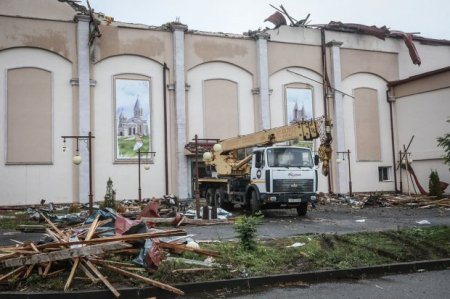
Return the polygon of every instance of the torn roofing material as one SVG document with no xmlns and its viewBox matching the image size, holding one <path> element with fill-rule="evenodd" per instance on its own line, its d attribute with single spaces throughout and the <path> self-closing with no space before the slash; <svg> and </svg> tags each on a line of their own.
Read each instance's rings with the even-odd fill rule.
<svg viewBox="0 0 450 299">
<path fill-rule="evenodd" d="M 279 12 L 277 11 L 266 19 L 264 20 L 265 22 L 268 21 L 274 24 L 276 26 L 272 29 L 276 29 L 283 25 L 285 25 L 287 24 L 286 20 L 283 15 Z"/>
<path fill-rule="evenodd" d="M 333 21 L 332 21 L 328 24 L 323 26 L 323 28 L 328 29 L 340 31 L 347 31 L 371 35 L 375 36 L 380 39 L 385 40 L 385 37 L 389 35 L 390 32 L 386 26 L 381 27 L 362 25 L 363 24 L 345 23 Z"/>
</svg>

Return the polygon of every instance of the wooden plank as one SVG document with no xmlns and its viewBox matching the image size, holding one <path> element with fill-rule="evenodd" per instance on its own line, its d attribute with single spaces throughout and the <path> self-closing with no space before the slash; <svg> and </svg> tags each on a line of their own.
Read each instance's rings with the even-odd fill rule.
<svg viewBox="0 0 450 299">
<path fill-rule="evenodd" d="M 21 266 L 60 260 L 63 260 L 92 255 L 101 255 L 115 250 L 133 247 L 130 244 L 122 242 L 116 242 L 114 243 L 98 244 L 89 246 L 65 249 L 48 253 L 37 253 L 33 255 L 13 258 L 6 260 L 0 262 L 0 269 L 4 268 Z"/>
<path fill-rule="evenodd" d="M 8 259 L 13 257 L 19 254 L 15 252 L 10 252 L 12 253 L 7 253 L 0 256 L 0 261 Z"/>
<path fill-rule="evenodd" d="M 108 288 L 117 298 L 120 297 L 120 294 L 111 284 L 100 272 L 90 261 L 83 259 L 82 262 L 99 278 Z"/>
<path fill-rule="evenodd" d="M 46 278 L 49 273 L 52 263 L 51 261 L 49 262 L 48 262 L 46 266 L 44 271 L 41 276 L 44 278 Z"/>
<path fill-rule="evenodd" d="M 87 233 L 85 240 L 90 240 L 92 237 L 96 229 L 97 229 L 99 220 L 100 214 L 98 214 L 95 219 L 92 223 Z"/>
<path fill-rule="evenodd" d="M 35 265 L 33 264 L 31 265 L 29 265 L 27 270 L 25 274 L 24 273 L 24 278 L 28 278 L 30 276 L 33 269 Z"/>
<path fill-rule="evenodd" d="M 86 266 L 85 267 L 83 263 L 80 263 L 79 267 L 81 268 L 86 275 L 93 283 L 93 284 L 97 284 L 99 280 L 100 279 L 95 278 Z"/>
<path fill-rule="evenodd" d="M 130 267 L 135 265 L 131 263 L 120 262 L 108 260 L 104 260 L 96 258 L 92 258 L 88 259 L 91 261 L 95 261 L 107 263 L 112 265 L 119 266 Z"/>
<path fill-rule="evenodd" d="M 61 235 L 61 237 L 55 233 L 51 230 L 47 228 L 46 231 L 47 234 L 51 237 L 52 237 L 55 242 L 61 242 L 63 241 L 63 237 Z"/>
<path fill-rule="evenodd" d="M 78 266 L 80 262 L 80 257 L 76 258 L 75 257 L 73 265 L 71 269 L 71 271 L 64 287 L 64 291 L 66 292 L 69 289 L 73 279 L 75 273 Z"/>
<path fill-rule="evenodd" d="M 62 240 L 59 236 L 49 229 L 46 229 L 47 233 L 52 237 L 55 242 L 62 242 Z M 88 278 L 89 277 L 95 284 L 97 281 L 87 269 L 85 266 L 81 267 L 81 268 Z M 44 248 L 44 252 L 46 250 L 51 250 L 55 249 L 59 251 L 61 249 L 53 248 Z M 64 246 L 59 246 L 60 248 L 64 248 Z M 48 274 L 46 275 L 51 275 L 49 274 Z M 44 272 L 45 274 L 45 271 Z"/>
<path fill-rule="evenodd" d="M 59 269 L 61 270 L 57 270 L 48 274 L 47 277 L 48 278 L 50 278 L 56 276 L 65 271 L 65 269 Z"/>
<path fill-rule="evenodd" d="M 26 268 L 26 266 L 22 266 L 18 268 L 0 277 L 0 281 L 2 281 L 21 272 Z"/>
<path fill-rule="evenodd" d="M 80 262 L 80 258 L 78 257 L 74 259 L 74 262 L 70 273 L 65 285 L 64 290 L 65 292 L 69 289 L 73 279 L 75 273 L 78 266 Z M 87 233 L 85 240 L 90 240 L 92 237 L 97 227 L 100 215 L 101 214 L 98 214 L 92 223 Z"/>
<path fill-rule="evenodd" d="M 129 277 L 137 279 L 154 286 L 174 293 L 180 295 L 184 295 L 184 292 L 179 289 L 176 288 L 171 286 L 139 275 L 134 273 L 123 270 L 103 262 L 99 261 L 93 261 L 93 262 L 120 274 Z"/>
<path fill-rule="evenodd" d="M 43 217 L 54 231 L 57 232 L 58 235 L 63 238 L 63 240 L 67 241 L 68 238 L 67 237 L 57 226 L 42 213 L 40 213 L 41 217 Z"/>
<path fill-rule="evenodd" d="M 132 241 L 159 237 L 170 236 L 175 236 L 186 235 L 186 232 L 183 230 L 167 230 L 169 231 L 153 232 L 149 232 L 138 234 L 136 234 L 117 236 L 100 238 L 89 240 L 69 242 L 53 243 L 44 244 L 38 246 L 38 249 L 48 248 L 62 246 L 69 246 L 81 244 L 95 244 L 111 242 L 122 241 Z"/>
</svg>

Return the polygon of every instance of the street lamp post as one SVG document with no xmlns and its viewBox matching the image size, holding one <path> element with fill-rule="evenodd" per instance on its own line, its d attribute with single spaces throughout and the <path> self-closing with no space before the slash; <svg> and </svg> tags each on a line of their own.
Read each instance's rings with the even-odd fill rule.
<svg viewBox="0 0 450 299">
<path fill-rule="evenodd" d="M 338 154 L 342 154 L 344 159 L 343 160 L 345 160 L 345 155 L 347 155 L 348 165 L 349 183 L 348 181 L 349 187 L 349 196 L 353 196 L 352 191 L 352 187 L 351 172 L 350 155 L 350 151 L 349 149 L 346 151 L 339 152 L 335 152 Z M 338 158 L 337 160 L 336 158 L 336 162 L 339 163 L 343 161 Z"/>
<path fill-rule="evenodd" d="M 141 161 L 141 155 L 143 154 L 147 155 L 150 154 L 153 158 L 156 154 L 156 152 L 144 151 L 146 152 L 141 151 L 140 148 L 139 148 L 137 152 L 138 156 L 138 196 L 139 204 L 142 200 L 141 189 L 141 173 L 140 169 Z M 149 168 L 149 166 L 145 165 L 144 167 L 147 171 Z"/>
<path fill-rule="evenodd" d="M 65 144 L 67 138 L 68 139 L 76 139 L 77 148 L 76 149 L 77 155 L 73 157 L 73 164 L 78 165 L 82 162 L 81 158 L 78 154 L 79 148 L 79 142 L 80 140 L 86 142 L 87 142 L 88 151 L 89 157 L 88 166 L 89 164 L 89 196 L 88 194 L 89 200 L 89 214 L 93 214 L 93 203 L 92 182 L 92 154 L 91 147 L 92 139 L 96 137 L 94 136 L 93 136 L 90 131 L 87 136 L 61 136 L 62 139 L 63 137 L 63 141 Z M 66 148 L 64 145 L 63 150 L 64 152 Z"/>
<path fill-rule="evenodd" d="M 195 138 L 193 139 L 195 143 L 195 175 L 194 186 L 196 213 L 197 218 L 200 218 L 200 196 L 199 183 L 198 178 L 199 180 L 199 174 L 198 157 L 199 151 L 198 153 L 199 141 L 203 142 L 202 143 L 202 146 L 208 145 L 212 145 L 211 142 L 217 143 L 220 140 L 218 139 L 202 138 L 198 138 L 198 134 L 195 134 Z"/>
</svg>

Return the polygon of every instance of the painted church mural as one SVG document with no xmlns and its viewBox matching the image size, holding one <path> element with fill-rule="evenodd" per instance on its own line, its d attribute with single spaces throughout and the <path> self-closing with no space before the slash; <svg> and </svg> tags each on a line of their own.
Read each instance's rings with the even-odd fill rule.
<svg viewBox="0 0 450 299">
<path fill-rule="evenodd" d="M 150 110 L 150 81 L 137 79 L 123 79 L 115 78 L 115 138 L 116 142 L 115 161 L 125 161 L 136 160 L 138 157 L 137 151 L 151 151 Z"/>
</svg>

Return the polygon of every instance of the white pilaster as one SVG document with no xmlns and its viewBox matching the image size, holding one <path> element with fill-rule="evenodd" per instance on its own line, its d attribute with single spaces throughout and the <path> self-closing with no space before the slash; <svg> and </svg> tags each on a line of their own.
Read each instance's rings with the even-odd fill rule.
<svg viewBox="0 0 450 299">
<path fill-rule="evenodd" d="M 77 37 L 78 79 L 79 84 L 78 91 L 78 131 L 77 135 L 87 136 L 91 129 L 90 120 L 90 73 L 89 50 L 89 28 L 90 16 L 78 15 L 74 18 L 77 22 Z M 79 154 L 82 158 L 82 162 L 79 166 L 79 197 L 81 203 L 87 203 L 89 200 L 89 157 L 87 145 L 84 141 L 79 141 Z"/>
<path fill-rule="evenodd" d="M 185 73 L 184 48 L 184 32 L 189 28 L 185 25 L 180 23 L 171 23 L 170 25 L 173 32 L 174 60 L 175 99 L 176 113 L 177 141 L 177 147 L 176 151 L 177 159 L 177 181 L 178 197 L 185 200 L 188 196 L 188 188 L 190 184 L 188 180 L 188 173 L 187 160 L 184 153 L 184 147 L 186 144 L 186 114 Z"/>
<path fill-rule="evenodd" d="M 270 127 L 270 112 L 269 89 L 268 59 L 267 40 L 271 37 L 266 33 L 257 33 L 256 36 L 257 64 L 258 78 L 260 105 L 260 115 L 257 116 L 258 120 L 258 126 L 257 131 L 271 128 Z"/>
<path fill-rule="evenodd" d="M 342 152 L 346 151 L 345 144 L 344 118 L 343 99 L 342 93 L 336 90 L 342 90 L 340 52 L 340 47 L 342 46 L 342 42 L 332 41 L 327 44 L 331 49 L 331 83 L 334 88 L 333 92 L 334 102 L 334 115 L 333 119 L 334 125 L 334 134 L 333 138 L 335 145 L 334 155 L 337 157 L 337 152 Z M 334 166 L 336 167 L 335 178 L 336 182 L 335 186 L 336 188 L 335 193 L 348 193 L 348 182 L 347 163 L 336 163 Z M 340 158 L 343 158 L 340 153 Z"/>
</svg>

